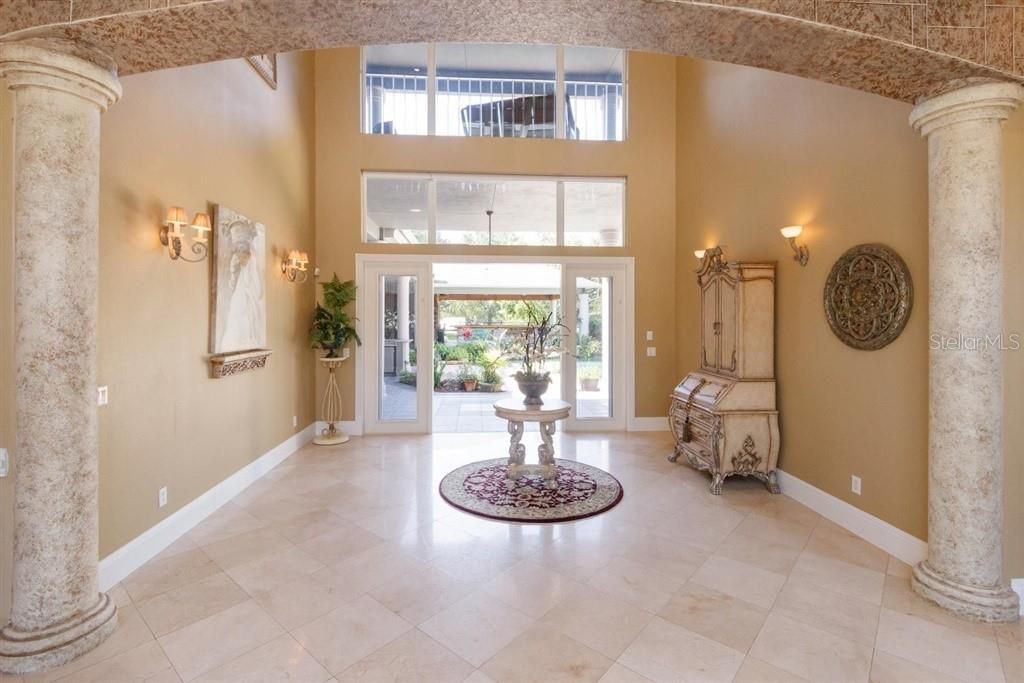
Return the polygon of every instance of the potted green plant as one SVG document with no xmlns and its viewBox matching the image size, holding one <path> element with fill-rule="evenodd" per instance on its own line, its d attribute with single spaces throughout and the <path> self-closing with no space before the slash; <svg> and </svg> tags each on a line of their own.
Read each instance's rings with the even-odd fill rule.
<svg viewBox="0 0 1024 683">
<path fill-rule="evenodd" d="M 324 358 L 338 358 L 339 351 L 354 339 L 359 346 L 361 341 L 354 326 L 356 319 L 345 310 L 355 299 L 357 288 L 353 280 L 342 282 L 335 273 L 331 281 L 320 283 L 323 288 L 323 304 L 316 304 L 310 337 L 313 348 L 318 348 L 326 352 Z"/>
<path fill-rule="evenodd" d="M 577 375 L 579 379 L 580 389 L 583 391 L 594 392 L 599 391 L 599 383 L 601 376 L 601 368 L 598 366 L 585 366 L 578 369 Z"/>
<path fill-rule="evenodd" d="M 346 442 L 349 437 L 338 430 L 337 425 L 341 418 L 341 397 L 336 378 L 336 369 L 348 356 L 347 352 L 338 354 L 353 340 L 361 346 L 361 341 L 354 326 L 355 320 L 345 309 L 356 299 L 356 286 L 353 280 L 342 282 L 335 273 L 331 281 L 320 283 L 323 288 L 323 304 L 316 303 L 310 337 L 311 345 L 326 352 L 320 362 L 329 372 L 323 403 L 323 420 L 328 424 L 314 440 L 314 444 L 333 445 Z"/>
<path fill-rule="evenodd" d="M 528 315 L 527 325 L 518 336 L 514 348 L 518 356 L 522 358 L 522 369 L 516 373 L 515 377 L 520 390 L 524 396 L 524 405 L 542 405 L 543 401 L 541 397 L 547 390 L 551 382 L 550 373 L 544 369 L 547 356 L 560 350 L 562 335 L 569 330 L 553 312 L 543 315 L 530 304 L 527 309 Z"/>
<path fill-rule="evenodd" d="M 480 378 L 480 377 L 473 368 L 473 367 L 467 364 L 462 366 L 459 373 L 459 378 L 465 391 L 470 392 L 476 391 Z"/>
<path fill-rule="evenodd" d="M 508 363 L 500 350 L 496 348 L 490 348 L 484 354 L 479 363 L 482 371 L 481 383 L 479 388 L 483 390 L 493 392 L 502 390 L 503 380 L 500 370 Z"/>
</svg>

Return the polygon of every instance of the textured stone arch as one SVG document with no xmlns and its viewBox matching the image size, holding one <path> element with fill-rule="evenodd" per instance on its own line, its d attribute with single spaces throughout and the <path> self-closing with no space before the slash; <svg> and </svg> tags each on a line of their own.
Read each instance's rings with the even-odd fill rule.
<svg viewBox="0 0 1024 683">
<path fill-rule="evenodd" d="M 1024 26 L 1024 8 L 1002 7 L 998 0 L 893 0 L 887 4 L 814 0 L 713 0 L 705 3 L 682 0 L 336 0 L 125 0 L 114 2 L 7 0 L 0 22 L 0 36 L 9 39 L 31 36 L 58 37 L 92 45 L 112 56 L 123 75 L 261 53 L 376 43 L 438 41 L 533 42 L 598 45 L 675 54 L 758 67 L 846 86 L 906 101 L 942 92 L 952 84 L 976 80 L 1021 80 L 1014 58 L 1014 29 Z"/>
</svg>

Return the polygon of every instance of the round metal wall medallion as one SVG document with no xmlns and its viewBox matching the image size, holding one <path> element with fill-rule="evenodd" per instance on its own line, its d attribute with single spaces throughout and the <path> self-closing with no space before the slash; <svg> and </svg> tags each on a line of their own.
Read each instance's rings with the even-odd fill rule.
<svg viewBox="0 0 1024 683">
<path fill-rule="evenodd" d="M 911 275 L 903 259 L 889 247 L 879 244 L 863 244 L 850 248 L 835 263 L 825 284 L 824 303 L 826 317 L 832 330 L 840 340 L 851 347 L 863 350 L 877 350 L 887 345 L 898 337 L 906 325 L 913 304 L 913 289 Z"/>
</svg>

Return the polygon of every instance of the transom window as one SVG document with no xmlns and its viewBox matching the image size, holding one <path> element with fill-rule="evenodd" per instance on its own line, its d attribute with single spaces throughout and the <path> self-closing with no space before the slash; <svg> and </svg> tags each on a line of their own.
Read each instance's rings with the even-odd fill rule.
<svg viewBox="0 0 1024 683">
<path fill-rule="evenodd" d="M 365 46 L 363 50 L 363 132 L 371 134 L 546 138 L 622 141 L 625 133 L 625 75 L 623 50 L 604 48 L 565 46 L 448 43 Z"/>
<path fill-rule="evenodd" d="M 364 241 L 403 244 L 445 244 L 449 245 L 614 247 L 624 245 L 625 180 L 621 178 L 597 178 L 385 173 L 364 172 L 363 229 Z"/>
</svg>

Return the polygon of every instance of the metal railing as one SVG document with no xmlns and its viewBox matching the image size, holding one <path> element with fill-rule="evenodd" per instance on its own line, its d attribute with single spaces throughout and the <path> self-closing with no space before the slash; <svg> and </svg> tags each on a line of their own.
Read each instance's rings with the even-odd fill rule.
<svg viewBox="0 0 1024 683">
<path fill-rule="evenodd" d="M 556 121 L 560 111 L 565 111 L 565 137 L 569 139 L 600 140 L 623 140 L 623 85 L 619 83 L 576 81 L 566 81 L 564 106 L 558 108 L 555 97 L 556 85 L 554 80 L 520 79 L 504 79 L 438 76 L 436 80 L 435 134 L 457 136 L 552 138 L 556 137 Z M 364 132 L 378 134 L 427 134 L 429 127 L 427 76 L 366 73 L 364 79 Z"/>
</svg>

